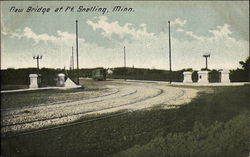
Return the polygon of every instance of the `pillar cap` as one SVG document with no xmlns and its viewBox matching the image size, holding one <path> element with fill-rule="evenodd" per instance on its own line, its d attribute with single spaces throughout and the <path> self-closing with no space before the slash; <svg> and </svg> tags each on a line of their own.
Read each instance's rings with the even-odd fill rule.
<svg viewBox="0 0 250 157">
<path fill-rule="evenodd" d="M 228 69 L 221 69 L 220 72 L 225 73 L 229 73 L 231 71 Z"/>
<path fill-rule="evenodd" d="M 208 74 L 208 71 L 198 71 L 198 74 Z"/>
<path fill-rule="evenodd" d="M 59 73 L 58 76 L 65 76 L 65 74 L 61 73 Z"/>
<path fill-rule="evenodd" d="M 38 77 L 38 75 L 36 74 L 30 74 L 29 77 Z"/>
<path fill-rule="evenodd" d="M 190 71 L 184 71 L 183 74 L 192 74 L 192 72 Z"/>
</svg>

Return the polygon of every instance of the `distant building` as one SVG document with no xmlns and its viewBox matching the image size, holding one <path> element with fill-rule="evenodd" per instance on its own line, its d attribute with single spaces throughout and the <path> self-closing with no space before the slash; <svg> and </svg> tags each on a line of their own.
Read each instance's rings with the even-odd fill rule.
<svg viewBox="0 0 250 157">
<path fill-rule="evenodd" d="M 107 72 L 107 74 L 111 75 L 112 73 L 113 75 L 113 70 L 112 69 L 108 69 Z"/>
</svg>

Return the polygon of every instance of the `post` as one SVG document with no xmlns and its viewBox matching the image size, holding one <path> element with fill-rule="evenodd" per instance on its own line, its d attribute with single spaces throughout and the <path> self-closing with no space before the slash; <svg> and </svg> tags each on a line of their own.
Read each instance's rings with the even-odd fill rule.
<svg viewBox="0 0 250 157">
<path fill-rule="evenodd" d="M 126 57 L 125 45 L 124 47 L 124 76 L 125 78 L 124 78 L 126 82 Z"/>
<path fill-rule="evenodd" d="M 169 72 L 170 83 L 171 85 L 172 79 L 171 74 L 172 70 L 171 65 L 171 44 L 170 31 L 170 21 L 168 21 L 169 27 L 169 68 L 170 74 Z"/>
<path fill-rule="evenodd" d="M 198 83 L 205 84 L 209 83 L 208 76 L 208 71 L 198 71 Z"/>
<path fill-rule="evenodd" d="M 183 74 L 184 78 L 183 83 L 192 83 L 193 82 L 192 79 L 192 72 L 190 71 L 184 71 Z"/>
<path fill-rule="evenodd" d="M 39 59 L 37 57 L 37 68 L 39 71 Z"/>
<path fill-rule="evenodd" d="M 71 63 L 70 67 L 71 71 L 71 76 L 74 80 L 75 75 L 74 74 L 74 58 L 73 47 L 72 45 L 72 50 Z"/>
<path fill-rule="evenodd" d="M 38 88 L 38 84 L 37 80 L 38 76 L 37 74 L 31 74 L 29 75 L 30 79 L 30 83 L 29 88 Z"/>
<path fill-rule="evenodd" d="M 78 22 L 76 19 L 76 48 L 77 62 L 77 83 L 79 86 L 79 65 L 78 52 Z"/>
<path fill-rule="evenodd" d="M 206 60 L 206 71 L 208 68 L 207 61 L 207 57 L 205 58 Z"/>
<path fill-rule="evenodd" d="M 39 77 L 39 59 L 42 59 L 42 54 L 41 56 L 39 55 L 35 56 L 33 56 L 33 59 L 36 59 L 37 63 L 37 74 Z"/>
<path fill-rule="evenodd" d="M 64 87 L 65 85 L 65 74 L 61 73 L 58 74 L 58 79 L 57 86 L 60 87 Z"/>
<path fill-rule="evenodd" d="M 224 69 L 220 71 L 221 79 L 221 81 L 219 82 L 224 83 L 230 83 L 231 82 L 229 77 L 230 71 L 228 69 Z"/>
<path fill-rule="evenodd" d="M 210 54 L 203 55 L 204 59 L 205 57 L 206 65 L 205 70 L 208 70 L 207 58 L 210 57 Z"/>
<path fill-rule="evenodd" d="M 72 71 L 74 71 L 74 59 L 73 46 L 72 47 Z"/>
<path fill-rule="evenodd" d="M 124 66 L 126 69 L 126 58 L 125 45 L 124 48 Z"/>
</svg>

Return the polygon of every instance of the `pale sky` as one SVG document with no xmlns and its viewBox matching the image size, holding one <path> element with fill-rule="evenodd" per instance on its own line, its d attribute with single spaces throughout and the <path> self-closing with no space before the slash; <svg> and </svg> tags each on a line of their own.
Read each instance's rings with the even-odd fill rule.
<svg viewBox="0 0 250 157">
<path fill-rule="evenodd" d="M 171 20 L 171 36 L 172 66 L 173 70 L 179 70 L 185 68 L 192 68 L 197 70 L 205 67 L 205 60 L 202 55 L 209 52 L 211 56 L 208 60 L 208 67 L 211 69 L 234 69 L 240 66 L 238 61 L 245 60 L 249 54 L 249 5 L 248 1 L 210 1 L 188 1 L 184 2 L 180 1 L 175 2 L 125 1 L 127 2 L 111 1 L 101 2 L 95 1 L 81 2 L 77 1 L 71 2 L 34 2 L 30 1 L 20 2 L 10 2 L 6 1 L 1 3 L 1 69 L 12 68 L 17 68 L 36 67 L 36 62 L 33 58 L 33 55 L 43 55 L 43 59 L 40 62 L 40 67 L 53 68 L 69 68 L 70 64 L 71 49 L 76 47 L 75 34 L 75 20 L 78 20 L 79 42 L 79 64 L 80 68 L 90 68 L 101 67 L 110 68 L 123 66 L 123 47 L 126 46 L 127 62 L 127 66 L 142 68 L 169 69 L 168 30 L 168 21 Z M 88 7 L 107 8 L 108 12 L 77 12 L 79 6 Z M 30 6 L 35 8 L 39 7 L 50 8 L 50 12 L 26 12 L 26 9 Z M 133 12 L 112 12 L 113 7 L 118 5 L 129 8 L 133 8 Z M 24 9 L 23 12 L 10 12 L 11 7 L 18 9 Z M 67 6 L 74 7 L 73 12 L 65 11 Z M 55 12 L 55 8 L 64 7 L 60 12 Z"/>
</svg>

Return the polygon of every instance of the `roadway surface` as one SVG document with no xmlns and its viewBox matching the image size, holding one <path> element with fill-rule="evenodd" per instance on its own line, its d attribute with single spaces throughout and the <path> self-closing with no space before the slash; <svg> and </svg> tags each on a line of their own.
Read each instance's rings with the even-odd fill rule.
<svg viewBox="0 0 250 157">
<path fill-rule="evenodd" d="M 83 117 L 91 115 L 96 115 L 106 113 L 124 112 L 148 109 L 156 106 L 160 106 L 165 109 L 177 105 L 177 106 L 188 102 L 197 95 L 197 90 L 185 88 L 169 86 L 169 83 L 157 82 L 148 82 L 132 81 L 115 80 L 111 81 L 106 81 L 96 82 L 96 84 L 101 84 L 105 88 L 109 88 L 108 92 L 102 93 L 95 97 L 95 93 L 90 97 L 75 101 L 71 101 L 49 104 L 43 104 L 31 106 L 25 106 L 21 108 L 10 108 L 2 111 L 1 128 L 2 133 L 30 130 L 53 126 L 60 124 L 66 124 L 78 120 Z M 84 94 L 83 90 L 82 94 Z"/>
</svg>

